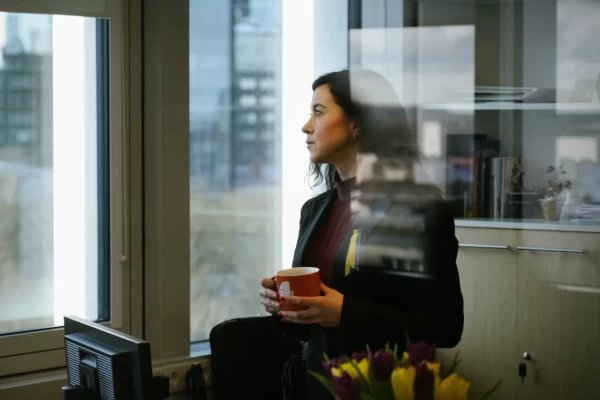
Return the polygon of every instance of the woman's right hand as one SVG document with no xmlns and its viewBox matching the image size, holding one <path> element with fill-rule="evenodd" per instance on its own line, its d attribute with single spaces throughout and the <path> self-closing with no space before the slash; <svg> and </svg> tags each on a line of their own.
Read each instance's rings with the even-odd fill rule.
<svg viewBox="0 0 600 400">
<path fill-rule="evenodd" d="M 276 316 L 281 310 L 281 306 L 279 300 L 279 296 L 277 292 L 277 287 L 274 278 L 265 278 L 261 280 L 260 301 L 262 305 L 263 305 L 266 311 Z"/>
</svg>

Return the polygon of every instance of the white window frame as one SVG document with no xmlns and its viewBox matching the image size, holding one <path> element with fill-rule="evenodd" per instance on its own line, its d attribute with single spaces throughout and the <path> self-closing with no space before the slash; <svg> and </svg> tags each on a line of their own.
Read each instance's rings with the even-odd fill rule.
<svg viewBox="0 0 600 400">
<path fill-rule="evenodd" d="M 166 2 L 161 0 L 144 0 L 144 174 L 145 192 L 144 212 L 145 326 L 146 339 L 150 341 L 154 362 L 175 357 L 191 357 L 205 354 L 207 346 L 192 346 L 190 342 L 190 271 L 189 110 L 189 1 Z M 278 202 L 282 215 L 281 235 L 276 247 L 280 257 L 290 263 L 297 232 L 300 209 L 305 200 L 311 197 L 311 191 L 304 181 L 306 171 L 296 168 L 307 159 L 297 155 L 305 140 L 299 129 L 305 122 L 306 114 L 301 112 L 309 107 L 311 95 L 310 87 L 315 75 L 347 67 L 347 50 L 339 51 L 339 57 L 327 63 L 320 62 L 318 71 L 314 66 L 312 57 L 307 59 L 307 54 L 321 55 L 331 51 L 325 44 L 314 49 L 312 33 L 325 30 L 330 21 L 324 18 L 307 28 L 305 19 L 297 16 L 312 18 L 315 0 L 285 0 L 283 4 L 283 76 L 277 76 L 282 80 L 283 124 L 276 130 L 282 132 L 297 131 L 298 135 L 283 135 L 282 153 L 277 154 L 278 162 L 283 158 L 282 172 L 286 177 L 283 181 L 283 195 Z M 335 12 L 346 9 L 346 0 L 338 0 L 320 5 Z M 331 42 L 347 43 L 346 21 Z"/>
<path fill-rule="evenodd" d="M 189 1 L 143 0 L 144 28 L 144 111 L 144 209 L 145 329 L 146 339 L 150 342 L 153 362 L 178 357 L 190 357 L 190 247 L 189 134 Z"/>
<path fill-rule="evenodd" d="M 129 67 L 140 68 L 140 62 L 134 56 L 141 54 L 135 43 L 141 43 L 141 38 L 130 30 L 130 25 L 139 27 L 139 20 L 130 17 L 130 9 L 140 0 L 91 0 L 76 2 L 66 0 L 50 2 L 43 0 L 0 0 L 0 10 L 4 12 L 73 15 L 109 19 L 110 85 L 109 111 L 110 115 L 110 228 L 111 320 L 108 324 L 118 330 L 142 336 L 141 243 L 139 239 L 141 235 L 141 200 L 136 193 L 131 193 L 131 188 L 140 188 L 140 164 L 141 156 L 139 146 L 134 150 L 135 144 L 140 142 L 140 123 L 134 119 L 140 116 L 140 84 L 129 82 Z M 9 380 L 11 375 L 64 367 L 64 329 L 56 328 L 37 332 L 18 333 L 0 337 L 0 396 L 3 382 Z"/>
</svg>

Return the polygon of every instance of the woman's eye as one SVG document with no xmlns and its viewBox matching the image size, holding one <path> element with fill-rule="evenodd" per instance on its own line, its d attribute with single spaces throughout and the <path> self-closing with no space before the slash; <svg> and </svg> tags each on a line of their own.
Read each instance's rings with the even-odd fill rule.
<svg viewBox="0 0 600 400">
<path fill-rule="evenodd" d="M 323 114 L 322 113 L 322 112 L 318 110 L 315 110 L 313 114 L 317 117 Z"/>
</svg>

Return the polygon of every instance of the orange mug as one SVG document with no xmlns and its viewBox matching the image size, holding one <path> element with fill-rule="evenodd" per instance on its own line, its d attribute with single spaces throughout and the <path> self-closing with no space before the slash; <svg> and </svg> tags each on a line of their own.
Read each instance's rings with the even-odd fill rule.
<svg viewBox="0 0 600 400">
<path fill-rule="evenodd" d="M 315 297 L 320 295 L 320 287 L 321 283 L 320 276 L 320 272 L 318 268 L 310 267 L 296 267 L 294 268 L 284 269 L 277 272 L 275 277 L 278 291 L 280 297 L 296 296 L 305 297 Z M 284 301 L 281 304 L 283 311 L 299 311 L 307 308 L 303 306 L 289 304 Z"/>
</svg>

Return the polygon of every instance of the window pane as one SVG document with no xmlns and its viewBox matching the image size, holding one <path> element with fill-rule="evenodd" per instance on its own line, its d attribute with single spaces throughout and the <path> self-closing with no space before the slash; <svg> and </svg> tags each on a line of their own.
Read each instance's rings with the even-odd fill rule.
<svg viewBox="0 0 600 400">
<path fill-rule="evenodd" d="M 0 13 L 0 47 L 2 51 L 0 64 L 0 334 L 60 326 L 64 315 L 76 315 L 95 320 L 106 320 L 108 316 L 107 280 L 108 264 L 99 261 L 99 254 L 106 251 L 107 185 L 100 186 L 107 167 L 105 152 L 107 114 L 97 111 L 105 109 L 106 95 L 105 82 L 99 80 L 107 66 L 101 43 L 106 43 L 107 22 L 82 17 Z"/>
<path fill-rule="evenodd" d="M 213 326 L 230 318 L 266 315 L 257 295 L 261 278 L 273 276 L 276 271 L 290 266 L 297 237 L 301 205 L 312 195 L 306 180 L 309 162 L 302 126 L 308 118 L 312 93 L 311 84 L 317 75 L 348 67 L 348 33 L 346 0 L 331 0 L 320 3 L 318 14 L 310 2 L 274 0 L 247 0 L 228 2 L 217 0 L 190 0 L 190 104 L 191 272 L 191 341 L 207 340 Z M 316 32 L 323 33 L 318 42 L 313 39 Z M 341 18 L 332 22 L 333 14 Z"/>
</svg>

